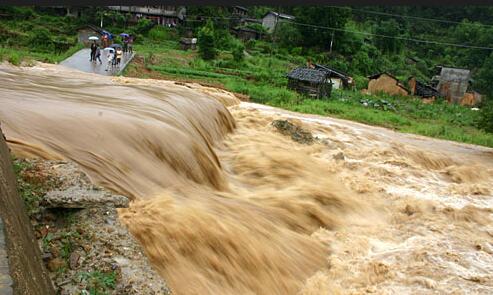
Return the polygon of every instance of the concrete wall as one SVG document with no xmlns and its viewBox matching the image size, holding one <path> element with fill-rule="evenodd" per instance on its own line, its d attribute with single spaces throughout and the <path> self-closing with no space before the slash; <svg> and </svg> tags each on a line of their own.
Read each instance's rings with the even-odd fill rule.
<svg viewBox="0 0 493 295">
<path fill-rule="evenodd" d="M 273 32 L 277 23 L 277 19 L 275 15 L 271 14 L 267 14 L 262 20 L 262 24 L 264 28 L 266 28 L 267 31 L 271 33 Z"/>
<path fill-rule="evenodd" d="M 2 132 L 0 128 L 0 216 L 4 223 L 5 237 L 5 247 L 7 251 L 10 276 L 13 282 L 13 294 L 38 295 L 44 295 L 55 294 L 52 284 L 42 262 L 39 246 L 33 232 L 31 224 L 26 212 L 24 205 L 17 192 L 15 175 L 12 167 L 11 156 Z M 0 243 L 0 253 L 2 247 Z"/>
<path fill-rule="evenodd" d="M 459 103 L 460 99 L 463 97 L 467 90 L 470 78 L 470 71 L 466 69 L 447 68 L 443 67 L 441 71 L 439 79 L 439 82 L 437 87 L 441 95 L 445 97 L 449 102 Z"/>
</svg>

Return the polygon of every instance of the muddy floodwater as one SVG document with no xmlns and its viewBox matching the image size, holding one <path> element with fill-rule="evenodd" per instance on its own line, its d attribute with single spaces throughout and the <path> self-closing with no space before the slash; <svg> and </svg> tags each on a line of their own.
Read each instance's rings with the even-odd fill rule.
<svg viewBox="0 0 493 295">
<path fill-rule="evenodd" d="M 142 245 L 152 264 L 176 294 L 493 294 L 493 149 L 431 139 L 319 116 L 304 115 L 240 101 L 228 92 L 198 85 L 164 81 L 106 77 L 68 70 L 60 66 L 42 65 L 31 68 L 19 68 L 3 65 L 0 69 L 0 122 L 12 150 L 17 156 L 73 160 L 89 174 L 92 181 L 133 200 L 129 208 L 119 211 L 120 218 Z M 279 133 L 270 123 L 277 119 L 287 119 L 318 137 L 313 145 L 300 144 Z"/>
</svg>

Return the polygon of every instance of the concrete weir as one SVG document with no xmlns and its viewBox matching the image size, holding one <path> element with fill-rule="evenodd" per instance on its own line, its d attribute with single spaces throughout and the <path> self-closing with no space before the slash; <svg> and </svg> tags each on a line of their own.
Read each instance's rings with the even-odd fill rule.
<svg viewBox="0 0 493 295">
<path fill-rule="evenodd" d="M 0 294 L 16 294 L 43 295 L 56 294 L 42 261 L 40 251 L 23 202 L 18 194 L 16 187 L 16 180 L 12 165 L 10 153 L 1 129 L 0 130 L 0 246 Z"/>
</svg>

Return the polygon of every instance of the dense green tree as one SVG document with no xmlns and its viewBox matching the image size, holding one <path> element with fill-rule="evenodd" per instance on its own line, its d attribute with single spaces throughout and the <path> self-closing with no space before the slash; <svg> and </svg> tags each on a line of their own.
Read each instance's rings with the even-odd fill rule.
<svg viewBox="0 0 493 295">
<path fill-rule="evenodd" d="M 331 7 L 319 6 L 298 6 L 293 9 L 293 13 L 296 18 L 296 22 L 338 29 L 342 29 L 351 16 L 350 10 L 344 10 Z M 337 42 L 341 38 L 342 33 L 338 31 L 334 31 L 306 26 L 297 26 L 302 36 L 302 41 L 304 46 L 311 47 L 309 46 L 327 49 L 330 47 L 330 43 L 334 33 L 334 42 Z"/>
<path fill-rule="evenodd" d="M 298 46 L 302 44 L 303 38 L 300 32 L 296 26 L 287 22 L 279 23 L 276 33 L 276 40 L 278 45 L 284 48 L 293 48 Z"/>
<path fill-rule="evenodd" d="M 383 36 L 398 37 L 405 37 L 401 33 L 401 31 L 399 27 L 399 23 L 393 19 L 389 19 L 391 20 L 382 21 L 375 26 L 375 34 L 378 36 L 375 36 L 376 45 L 383 53 L 387 53 L 392 54 L 400 53 L 403 48 L 404 42 L 403 40 L 393 38 L 385 37 Z"/>
<path fill-rule="evenodd" d="M 217 54 L 216 46 L 215 41 L 214 27 L 212 21 L 207 21 L 205 25 L 199 30 L 198 37 L 198 47 L 199 55 L 205 60 L 210 60 L 215 58 Z"/>
</svg>

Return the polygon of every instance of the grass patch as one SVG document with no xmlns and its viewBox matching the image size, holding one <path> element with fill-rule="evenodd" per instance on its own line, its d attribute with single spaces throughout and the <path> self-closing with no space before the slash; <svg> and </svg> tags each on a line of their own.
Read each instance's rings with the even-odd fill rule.
<svg viewBox="0 0 493 295">
<path fill-rule="evenodd" d="M 116 275 L 115 271 L 109 272 L 91 271 L 93 272 L 80 272 L 78 277 L 80 281 L 84 281 L 87 285 L 88 290 L 90 295 L 94 295 L 107 294 L 116 287 Z"/>
</svg>

